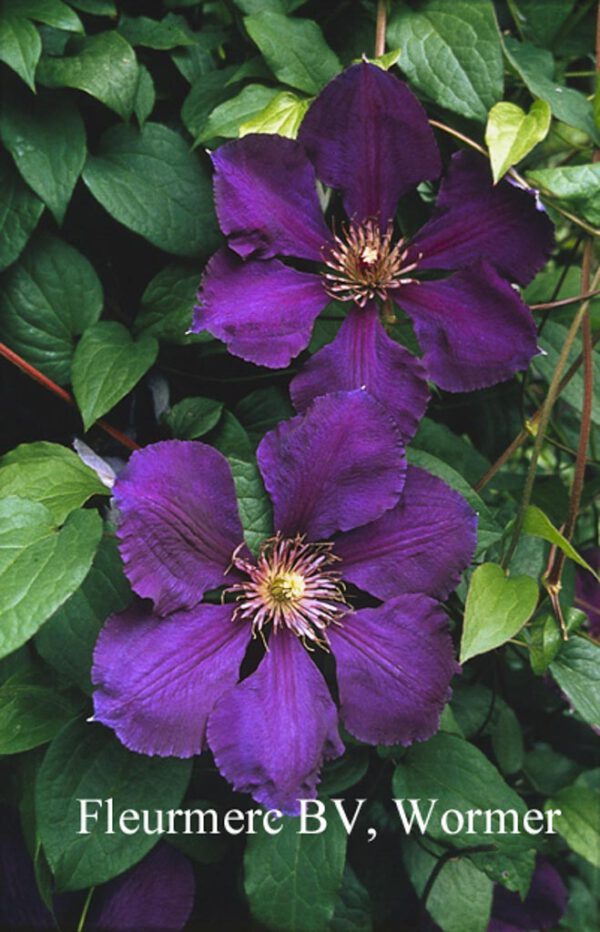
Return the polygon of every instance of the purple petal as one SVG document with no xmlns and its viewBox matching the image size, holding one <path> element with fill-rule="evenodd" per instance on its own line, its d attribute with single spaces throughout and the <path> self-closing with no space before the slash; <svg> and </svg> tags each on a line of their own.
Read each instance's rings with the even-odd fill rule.
<svg viewBox="0 0 600 932">
<path fill-rule="evenodd" d="M 310 656 L 294 636 L 282 631 L 271 636 L 268 651 L 255 672 L 224 695 L 216 705 L 209 719 L 208 741 L 219 769 L 238 791 L 249 793 L 264 806 L 277 808 L 288 814 L 297 814 L 298 799 L 315 798 L 320 769 L 325 760 L 340 756 L 345 751 L 337 730 L 337 711 L 324 680 Z"/>
<path fill-rule="evenodd" d="M 196 307 L 192 331 L 197 332 L 207 329 L 215 336 L 225 342 L 230 352 L 248 361 L 273 368 L 283 368 L 308 345 L 315 319 L 329 301 L 320 276 L 295 270 L 275 259 L 243 262 L 229 250 L 221 250 L 208 262 L 199 297 L 200 306 Z"/>
<path fill-rule="evenodd" d="M 324 183 L 341 191 L 348 216 L 360 222 L 370 217 L 379 217 L 384 227 L 394 216 L 399 197 L 423 180 L 436 178 L 440 174 L 441 164 L 438 149 L 424 109 L 404 84 L 392 75 L 373 65 L 362 63 L 351 67 L 328 84 L 310 108 L 300 128 L 299 139 L 316 167 L 317 175 Z"/>
<path fill-rule="evenodd" d="M 458 585 L 462 573 L 469 564 L 475 550 L 477 517 L 463 497 L 438 478 L 418 468 L 408 467 L 404 491 L 398 504 L 373 523 L 340 536 L 336 539 L 335 552 L 341 559 L 341 572 L 345 578 L 383 601 L 404 593 L 422 593 L 444 600 Z"/>
<path fill-rule="evenodd" d="M 494 185 L 488 161 L 473 152 L 460 152 L 453 156 L 447 176 L 442 184 L 433 216 L 417 235 L 412 243 L 414 252 L 423 254 L 418 267 L 452 270 L 468 266 L 479 260 L 486 260 L 493 264 L 502 275 L 521 284 L 528 283 L 548 259 L 554 243 L 553 226 L 546 213 L 537 208 L 535 195 L 506 181 Z"/>
<path fill-rule="evenodd" d="M 335 657 L 340 701 L 340 718 L 349 732 L 360 740 L 374 744 L 408 744 L 431 737 L 437 730 L 441 713 L 451 694 L 450 683 L 452 676 L 460 670 L 456 662 L 444 612 L 436 601 L 419 594 L 407 594 L 395 598 L 375 609 L 364 609 L 344 617 L 341 627 L 332 626 L 327 631 Z"/>
<path fill-rule="evenodd" d="M 122 519 L 117 533 L 127 575 L 136 593 L 152 599 L 159 614 L 190 607 L 199 602 L 207 589 L 222 585 L 224 573 L 229 565 L 233 551 L 244 539 L 238 512 L 234 486 L 229 466 L 224 456 L 213 448 L 198 442 L 164 441 L 133 453 L 127 466 L 115 483 L 114 496 Z"/>
<path fill-rule="evenodd" d="M 263 438 L 257 452 L 258 463 L 267 489 L 274 503 L 274 528 L 285 536 L 301 533 L 314 541 L 327 539 L 337 530 L 349 530 L 376 519 L 385 511 L 395 505 L 403 488 L 406 468 L 401 434 L 387 411 L 367 393 L 361 390 L 318 397 L 306 413 L 281 423 Z"/>
<path fill-rule="evenodd" d="M 417 337 L 424 351 L 424 362 L 430 376 L 441 388 L 455 392 L 479 389 L 508 379 L 517 371 L 526 369 L 532 357 L 538 352 L 535 323 L 529 310 L 515 290 L 487 263 L 481 262 L 444 280 L 416 283 L 403 286 L 393 297 L 412 319 Z"/>
<path fill-rule="evenodd" d="M 577 566 L 575 573 L 575 605 L 587 614 L 590 633 L 596 640 L 600 640 L 600 585 L 590 572 Z M 581 555 L 596 572 L 600 574 L 600 547 L 582 551 Z"/>
<path fill-rule="evenodd" d="M 115 730 L 122 743 L 133 751 L 151 755 L 187 757 L 200 753 L 204 749 L 207 718 L 215 702 L 223 692 L 236 682 L 249 639 L 249 627 L 232 623 L 233 605 L 203 605 L 188 612 L 178 612 L 166 618 L 158 618 L 137 607 L 109 618 L 100 634 L 95 650 L 92 680 L 96 688 L 94 695 L 95 719 Z"/>
<path fill-rule="evenodd" d="M 533 932 L 533 930 L 550 930 L 556 928 L 566 909 L 568 899 L 567 890 L 558 872 L 548 861 L 538 858 L 530 889 L 524 901 L 517 894 L 499 885 L 495 886 L 492 910 L 492 918 L 488 927 L 488 932 Z"/>
<path fill-rule="evenodd" d="M 314 355 L 293 380 L 290 387 L 293 402 L 298 411 L 304 411 L 315 398 L 326 393 L 364 388 L 390 411 L 407 442 L 414 436 L 429 399 L 426 370 L 420 361 L 387 335 L 379 320 L 376 304 L 371 304 L 363 309 L 352 308 L 339 330 L 334 341 Z"/>
<path fill-rule="evenodd" d="M 214 183 L 217 214 L 222 229 L 229 239 L 229 246 L 244 259 L 252 255 L 265 259 L 279 254 L 320 261 L 323 247 L 331 241 L 331 235 L 324 221 L 317 194 L 315 172 L 302 147 L 295 141 L 274 135 L 250 135 L 222 146 L 212 156 L 216 171 Z"/>
<path fill-rule="evenodd" d="M 195 885 L 193 868 L 187 858 L 174 848 L 160 843 L 137 865 L 95 892 L 92 901 L 87 927 L 91 930 L 109 930 L 113 932 L 130 932 L 134 930 L 157 930 L 177 932 L 184 928 L 193 908 Z"/>
</svg>

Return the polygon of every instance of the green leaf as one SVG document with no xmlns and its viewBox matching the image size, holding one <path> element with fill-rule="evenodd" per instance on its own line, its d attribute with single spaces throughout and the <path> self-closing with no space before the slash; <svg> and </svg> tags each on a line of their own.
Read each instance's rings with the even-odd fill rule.
<svg viewBox="0 0 600 932">
<path fill-rule="evenodd" d="M 574 636 L 564 643 L 557 657 L 550 665 L 550 672 L 575 709 L 588 724 L 595 728 L 600 728 L 600 645 L 578 636 Z"/>
<path fill-rule="evenodd" d="M 265 490 L 260 472 L 254 463 L 241 460 L 234 457 L 229 457 L 230 464 L 235 486 L 240 517 L 244 531 L 244 537 L 248 546 L 253 553 L 258 553 L 261 543 L 273 536 L 272 510 L 271 502 Z"/>
<path fill-rule="evenodd" d="M 275 386 L 255 390 L 244 397 L 237 405 L 235 409 L 235 414 L 253 442 L 257 445 L 267 431 L 274 429 L 280 421 L 290 419 L 294 414 L 287 392 Z"/>
<path fill-rule="evenodd" d="M 369 752 L 367 748 L 349 746 L 342 756 L 330 761 L 326 762 L 323 768 L 319 788 L 319 793 L 329 797 L 339 796 L 346 790 L 358 783 L 365 775 L 369 766 Z"/>
<path fill-rule="evenodd" d="M 73 390 L 86 430 L 100 417 L 115 406 L 138 382 L 154 363 L 158 353 L 158 344 L 154 337 L 142 334 L 136 341 L 122 324 L 110 321 L 100 321 L 85 331 L 74 353 L 72 367 L 72 382 Z"/>
<path fill-rule="evenodd" d="M 545 355 L 540 354 L 533 357 L 532 364 L 536 371 L 540 374 L 549 382 L 551 379 L 566 339 L 567 328 L 564 324 L 552 321 L 547 321 L 539 340 L 541 347 L 545 350 Z M 578 412 L 582 411 L 584 392 L 584 382 L 582 373 L 580 368 L 561 393 L 561 400 L 565 400 Z M 592 362 L 593 368 L 593 383 L 594 391 L 591 417 L 594 424 L 600 428 L 600 357 L 598 353 L 594 353 Z M 579 355 L 580 347 L 576 344 L 571 350 L 567 363 L 567 367 L 571 366 Z M 560 297 L 567 297 L 561 293 Z"/>
<path fill-rule="evenodd" d="M 600 164 L 572 165 L 527 172 L 527 179 L 544 194 L 551 197 L 560 206 L 581 218 L 596 226 L 600 226 Z"/>
<path fill-rule="evenodd" d="M 36 227 L 44 208 L 43 203 L 22 180 L 19 174 L 6 154 L 0 151 L 0 271 L 10 265 L 18 258 Z"/>
<path fill-rule="evenodd" d="M 204 142 L 215 137 L 234 138 L 240 134 L 240 128 L 247 120 L 255 117 L 264 110 L 277 94 L 277 90 L 258 84 L 249 84 L 238 95 L 227 100 L 217 106 L 211 113 L 196 142 Z"/>
<path fill-rule="evenodd" d="M 138 71 L 138 85 L 134 105 L 134 112 L 140 126 L 142 127 L 154 109 L 156 98 L 154 83 L 151 75 L 146 66 L 140 65 Z"/>
<path fill-rule="evenodd" d="M 547 670 L 550 664 L 557 654 L 560 648 L 562 640 L 560 629 L 554 616 L 550 614 L 544 614 L 533 621 L 527 632 L 527 638 L 529 645 L 529 657 L 532 670 L 537 675 L 543 675 Z"/>
<path fill-rule="evenodd" d="M 132 597 L 130 586 L 124 574 L 115 538 L 103 537 L 97 551 L 91 568 L 80 587 L 48 620 L 35 637 L 36 650 L 44 659 L 70 682 L 74 683 L 87 693 L 93 692 L 90 677 L 93 651 L 103 623 L 109 615 L 122 611 L 129 605 Z"/>
<path fill-rule="evenodd" d="M 245 17 L 244 23 L 249 34 L 258 47 L 275 76 L 283 83 L 310 94 L 316 94 L 330 80 L 343 69 L 335 53 L 328 46 L 318 25 L 313 20 L 290 18 L 268 10 Z"/>
<path fill-rule="evenodd" d="M 239 135 L 243 137 L 250 133 L 258 133 L 277 134 L 290 139 L 296 139 L 300 125 L 311 103 L 311 99 L 303 99 L 290 92 L 280 92 L 275 95 L 263 110 L 241 124 L 239 128 Z"/>
<path fill-rule="evenodd" d="M 555 64 L 552 54 L 546 50 L 537 48 L 528 42 L 521 42 L 511 37 L 504 37 L 504 48 L 509 62 L 516 70 L 533 96 L 548 102 L 555 117 L 571 126 L 581 129 L 597 141 L 600 141 L 600 132 L 596 127 L 593 120 L 592 105 L 581 92 L 558 83 L 554 77 Z"/>
<path fill-rule="evenodd" d="M 41 54 L 42 46 L 41 40 L 37 29 L 30 21 L 21 17 L 2 15 L 0 19 L 0 59 L 19 75 L 26 84 L 34 91 L 35 85 L 35 70 Z"/>
<path fill-rule="evenodd" d="M 135 53 L 127 41 L 116 31 L 108 31 L 84 38 L 73 53 L 61 58 L 44 57 L 38 67 L 37 77 L 39 82 L 49 87 L 68 87 L 80 90 L 99 100 L 125 120 L 129 118 L 133 110 L 137 92 L 139 73 Z"/>
<path fill-rule="evenodd" d="M 523 739 L 520 723 L 513 710 L 505 704 L 500 710 L 492 734 L 492 746 L 500 769 L 504 774 L 511 775 L 516 773 L 522 768 L 524 752 Z"/>
<path fill-rule="evenodd" d="M 189 92 L 184 101 L 181 111 L 181 118 L 189 133 L 196 139 L 201 135 L 211 114 L 219 105 L 228 100 L 234 95 L 239 84 L 231 84 L 230 82 L 236 70 L 233 66 L 200 74 L 195 78 Z"/>
<path fill-rule="evenodd" d="M 24 94 L 4 99 L 0 117 L 0 135 L 5 146 L 9 150 L 22 177 L 50 209 L 58 224 L 62 222 L 74 188 L 83 167 L 86 155 L 86 139 L 83 121 L 77 109 L 70 100 L 59 95 L 42 95 L 34 98 Z"/>
<path fill-rule="evenodd" d="M 49 742 L 76 714 L 82 703 L 75 703 L 73 699 L 58 693 L 52 689 L 13 679 L 8 683 L 0 687 L 0 755 L 18 754 Z"/>
<path fill-rule="evenodd" d="M 89 261 L 72 247 L 60 240 L 41 234 L 33 239 L 18 262 L 12 266 L 4 276 L 0 288 L 0 328 L 7 343 L 48 376 L 62 385 L 69 381 L 71 360 L 76 336 L 98 319 L 102 310 L 103 298 L 101 283 Z"/>
<path fill-rule="evenodd" d="M 117 9 L 114 0 L 70 0 L 71 6 L 82 11 L 92 15 L 116 17 L 117 13 Z"/>
<path fill-rule="evenodd" d="M 501 566 L 493 563 L 485 563 L 476 568 L 472 576 L 466 602 L 460 654 L 460 662 L 464 663 L 473 657 L 499 647 L 516 634 L 530 618 L 536 608 L 538 597 L 538 586 L 535 580 L 527 576 L 521 576 L 513 578 L 506 576 Z"/>
<path fill-rule="evenodd" d="M 525 512 L 523 527 L 523 532 L 547 541 L 562 550 L 566 556 L 584 568 L 597 578 L 596 574 L 586 561 L 581 557 L 570 543 L 553 525 L 549 519 L 541 509 L 534 505 L 530 505 Z"/>
<path fill-rule="evenodd" d="M 206 256 L 217 247 L 219 240 L 212 202 L 212 193 L 209 174 L 197 156 L 191 152 L 179 134 L 163 125 L 148 122 L 139 132 L 129 126 L 117 126 L 108 130 L 101 139 L 98 155 L 88 158 L 82 177 L 93 195 L 114 218 L 161 249 L 182 256 Z"/>
<path fill-rule="evenodd" d="M 37 21 L 61 30 L 82 33 L 84 32 L 83 24 L 77 15 L 68 5 L 60 0 L 3 0 L 2 7 L 2 16 L 16 16 L 23 17 Z"/>
<path fill-rule="evenodd" d="M 149 282 L 142 296 L 140 310 L 135 319 L 133 327 L 136 333 L 144 332 L 170 342 L 182 344 L 203 340 L 202 334 L 187 334 L 191 325 L 201 274 L 201 269 L 179 263 L 174 263 L 166 266 Z"/>
<path fill-rule="evenodd" d="M 19 446 L 0 458 L 0 500 L 10 496 L 16 496 L 41 503 L 47 508 L 55 522 L 60 526 L 70 513 L 80 507 L 94 495 L 108 495 L 109 491 L 93 470 L 86 466 L 72 450 L 58 444 L 42 441 Z"/>
<path fill-rule="evenodd" d="M 450 5 L 446 0 L 426 0 L 415 9 L 403 4 L 390 21 L 387 34 L 389 44 L 401 49 L 399 65 L 416 89 L 422 92 L 439 105 L 469 118 L 485 122 L 488 110 L 503 96 L 503 68 L 500 38 L 493 5 L 489 0 L 456 0 Z"/>
<path fill-rule="evenodd" d="M 183 17 L 173 14 L 169 14 L 159 21 L 144 16 L 132 17 L 123 14 L 120 20 L 118 29 L 120 34 L 133 46 L 141 46 L 157 50 L 168 50 L 182 46 L 193 45 L 197 42 Z"/>
<path fill-rule="evenodd" d="M 475 484 L 489 468 L 491 462 L 477 450 L 466 436 L 459 436 L 443 424 L 437 422 L 425 417 L 420 422 L 417 433 L 413 439 L 411 446 L 430 454 L 452 467 L 456 471 L 471 485 Z"/>
<path fill-rule="evenodd" d="M 431 889 L 427 901 L 427 911 L 436 924 L 446 932 L 486 932 L 490 918 L 494 885 L 491 880 L 464 857 L 449 860 L 443 867 Z M 443 850 L 439 850 L 437 858 L 409 838 L 402 848 L 404 862 L 412 884 L 418 896 L 422 897 L 428 880 Z"/>
<path fill-rule="evenodd" d="M 4 598 L 0 610 L 0 657 L 5 656 L 24 644 L 79 586 L 89 571 L 102 531 L 102 523 L 97 513 L 92 511 L 77 511 L 71 514 L 62 528 L 58 531 L 49 511 L 42 504 L 15 497 L 0 500 L 0 589 Z"/>
<path fill-rule="evenodd" d="M 177 807 L 183 798 L 190 777 L 191 761 L 146 756 L 128 751 L 108 728 L 86 722 L 74 722 L 67 726 L 51 743 L 39 771 L 36 786 L 36 809 L 40 838 L 60 891 L 80 889 L 104 883 L 139 861 L 159 841 L 159 834 L 146 834 L 141 830 L 134 834 L 124 834 L 118 827 L 119 816 L 126 809 L 166 810 Z M 104 800 L 114 799 L 115 830 L 113 834 L 105 832 L 106 802 L 95 823 L 92 819 L 85 821 L 90 834 L 79 834 L 81 824 L 79 799 Z M 98 811 L 92 803 L 89 811 Z"/>
<path fill-rule="evenodd" d="M 478 526 L 477 530 L 478 544 L 477 553 L 482 552 L 500 539 L 502 532 L 490 510 L 479 496 L 468 483 L 452 466 L 423 450 L 410 448 L 407 452 L 408 460 L 410 464 L 426 470 L 442 479 L 464 497 L 478 515 Z"/>
<path fill-rule="evenodd" d="M 335 907 L 334 915 L 328 927 L 329 932 L 371 932 L 373 927 L 371 915 L 372 909 L 369 893 L 360 881 L 348 863 L 345 868 L 342 882 Z"/>
<path fill-rule="evenodd" d="M 277 932 L 297 932 L 301 929 L 325 929 L 332 918 L 342 879 L 347 842 L 347 835 L 330 802 L 324 802 L 327 830 L 319 834 L 299 834 L 299 818 L 283 817 L 281 833 L 271 836 L 262 831 L 248 837 L 244 858 L 244 885 L 252 916 L 262 925 Z"/>
<path fill-rule="evenodd" d="M 220 419 L 223 409 L 223 403 L 206 397 L 190 397 L 178 402 L 163 418 L 169 427 L 173 436 L 177 438 L 193 440 L 203 436 L 216 426 Z"/>
<path fill-rule="evenodd" d="M 571 849 L 597 868 L 600 868 L 600 793 L 579 785 L 573 785 L 562 790 L 546 802 L 545 809 L 561 809 L 561 815 L 556 816 L 554 823 L 556 829 Z"/>
<path fill-rule="evenodd" d="M 440 734 L 425 743 L 412 745 L 395 771 L 393 781 L 394 799 L 420 799 L 423 815 L 427 814 L 430 800 L 438 800 L 426 829 L 429 837 L 447 846 L 449 839 L 441 823 L 441 814 L 450 809 L 466 813 L 469 809 L 515 811 L 520 821 L 527 809 L 525 803 L 506 783 L 484 754 L 473 745 L 454 735 Z M 527 892 L 534 863 L 535 838 L 522 831 L 511 835 L 512 817 L 507 816 L 508 830 L 505 835 L 495 830 L 493 836 L 485 833 L 485 820 L 478 818 L 473 819 L 473 832 L 468 831 L 469 827 L 466 817 L 462 831 L 454 833 L 456 819 L 452 823 L 451 845 L 458 849 L 491 844 L 495 850 L 485 853 L 468 855 L 470 861 L 493 880 L 524 896 Z M 410 805 L 405 804 L 407 817 L 411 814 Z M 498 829 L 497 817 L 493 824 Z"/>
<path fill-rule="evenodd" d="M 531 38 L 538 45 L 549 47 L 560 32 L 574 5 L 576 0 L 510 0 L 509 6 L 519 28 L 527 38 Z"/>
<path fill-rule="evenodd" d="M 218 425 L 206 437 L 204 441 L 215 447 L 227 457 L 241 460 L 245 463 L 254 463 L 254 451 L 247 432 L 236 417 L 226 409 L 223 413 Z"/>
<path fill-rule="evenodd" d="M 485 136 L 485 140 L 489 150 L 494 182 L 497 183 L 511 167 L 520 161 L 541 141 L 545 138 L 549 130 L 551 121 L 551 108 L 545 100 L 535 100 L 527 114 L 514 103 L 502 102 L 495 105 L 489 112 Z"/>
</svg>

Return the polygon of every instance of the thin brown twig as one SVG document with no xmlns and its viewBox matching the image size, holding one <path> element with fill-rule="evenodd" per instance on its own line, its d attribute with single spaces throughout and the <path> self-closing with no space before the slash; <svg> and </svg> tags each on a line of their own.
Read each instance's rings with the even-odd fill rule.
<svg viewBox="0 0 600 932">
<path fill-rule="evenodd" d="M 553 309 L 563 307 L 583 301 L 592 299 L 598 295 L 600 295 L 600 288 L 593 291 L 557 300 L 529 305 L 530 309 L 534 311 L 550 310 Z"/>
<path fill-rule="evenodd" d="M 10 362 L 31 378 L 71 406 L 76 407 L 76 403 L 72 395 L 4 344 L 0 342 L 0 355 Z M 129 437 L 100 418 L 94 424 L 129 450 L 141 449 L 139 445 Z"/>
</svg>

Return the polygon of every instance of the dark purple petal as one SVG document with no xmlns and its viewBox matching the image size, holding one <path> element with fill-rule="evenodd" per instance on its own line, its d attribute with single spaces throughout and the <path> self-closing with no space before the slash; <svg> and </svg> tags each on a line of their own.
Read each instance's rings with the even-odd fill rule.
<svg viewBox="0 0 600 932">
<path fill-rule="evenodd" d="M 600 640 L 600 585 L 588 570 L 576 566 L 575 577 L 575 605 L 587 614 L 589 630 L 594 639 Z M 596 572 L 600 574 L 600 547 L 582 551 L 581 555 Z"/>
<path fill-rule="evenodd" d="M 539 858 L 533 876 L 530 889 L 524 901 L 515 893 L 499 885 L 495 886 L 492 910 L 492 918 L 488 927 L 488 932 L 539 932 L 539 930 L 552 930 L 556 928 L 566 909 L 568 899 L 567 890 L 558 872 L 549 862 Z"/>
<path fill-rule="evenodd" d="M 199 602 L 207 589 L 220 586 L 234 550 L 243 540 L 233 481 L 227 459 L 213 448 L 199 442 L 163 441 L 133 453 L 127 466 L 115 483 L 114 494 L 121 518 L 118 535 L 126 572 L 136 594 L 152 599 L 159 614 L 190 607 Z"/>
<path fill-rule="evenodd" d="M 160 932 L 178 932 L 183 929 L 191 913 L 194 901 L 195 885 L 193 868 L 187 858 L 174 848 L 160 843 L 142 861 L 119 877 L 95 891 L 86 928 L 103 932 L 125 932 L 153 930 Z"/>
<path fill-rule="evenodd" d="M 429 397 L 426 371 L 422 363 L 387 335 L 379 320 L 376 304 L 371 304 L 363 309 L 352 308 L 332 343 L 325 347 L 311 358 L 292 382 L 290 388 L 293 402 L 298 411 L 304 411 L 315 398 L 326 393 L 364 388 L 391 412 L 406 441 L 412 438 L 425 411 Z"/>
<path fill-rule="evenodd" d="M 208 741 L 220 771 L 239 791 L 249 793 L 264 806 L 277 808 L 288 814 L 296 814 L 299 808 L 298 799 L 315 798 L 320 769 L 325 760 L 340 756 L 345 751 L 337 730 L 337 711 L 321 673 L 297 638 L 284 630 L 271 635 L 268 651 L 255 672 L 245 680 L 222 696 L 208 720 Z"/>
<path fill-rule="evenodd" d="M 433 216 L 417 235 L 412 244 L 414 253 L 423 253 L 418 267 L 452 270 L 468 266 L 481 259 L 491 262 L 502 275 L 521 284 L 527 284 L 545 263 L 552 249 L 554 240 L 553 226 L 544 210 L 538 209 L 535 195 L 504 180 L 494 186 L 488 161 L 476 153 L 463 151 L 453 156 L 447 176 L 442 184 Z"/>
<path fill-rule="evenodd" d="M 437 602 L 423 595 L 407 594 L 393 599 L 377 608 L 360 610 L 343 618 L 341 627 L 331 626 L 327 631 L 335 657 L 340 701 L 340 717 L 347 730 L 359 740 L 374 744 L 410 744 L 414 741 L 425 740 L 436 732 L 443 707 L 451 695 L 450 680 L 460 669 L 456 662 L 444 612 Z"/>
<path fill-rule="evenodd" d="M 392 75 L 373 65 L 362 63 L 351 67 L 327 85 L 311 106 L 300 128 L 299 139 L 316 167 L 317 176 L 326 184 L 341 191 L 348 216 L 360 222 L 370 217 L 380 219 L 384 227 L 394 216 L 399 197 L 423 180 L 436 178 L 440 174 L 441 164 L 438 149 L 424 109 L 404 84 Z"/>
<path fill-rule="evenodd" d="M 273 368 L 283 368 L 308 345 L 315 319 L 329 301 L 320 276 L 295 270 L 275 259 L 243 262 L 230 250 L 220 250 L 208 263 L 199 297 L 200 305 L 196 307 L 192 329 L 194 333 L 207 329 L 215 336 L 225 342 L 230 352 L 248 361 Z"/>
<path fill-rule="evenodd" d="M 94 695 L 95 719 L 115 730 L 122 743 L 133 751 L 151 755 L 187 757 L 200 753 L 204 749 L 207 718 L 215 702 L 223 692 L 236 682 L 249 639 L 249 627 L 232 623 L 233 605 L 202 605 L 189 612 L 178 612 L 161 619 L 137 607 L 109 618 L 100 634 L 95 650 L 92 680 L 96 688 Z"/>
<path fill-rule="evenodd" d="M 313 541 L 329 539 L 335 531 L 352 529 L 373 520 L 395 505 L 402 490 L 406 471 L 404 449 L 400 432 L 388 412 L 364 390 L 318 397 L 307 412 L 280 424 L 263 438 L 257 452 L 258 463 L 267 489 L 273 501 L 275 530 L 287 537 L 301 532 Z"/>
<path fill-rule="evenodd" d="M 216 207 L 221 228 L 228 237 L 230 247 L 244 259 L 252 255 L 265 259 L 279 254 L 320 261 L 323 248 L 332 238 L 324 221 L 317 194 L 315 171 L 299 143 L 276 135 L 250 135 L 222 146 L 212 156 L 216 171 L 214 180 Z"/>
<path fill-rule="evenodd" d="M 336 538 L 335 552 L 342 560 L 340 567 L 343 577 L 380 599 L 385 600 L 404 593 L 422 593 L 444 600 L 457 586 L 462 573 L 469 564 L 476 545 L 477 516 L 462 496 L 436 477 L 418 468 L 408 467 L 404 491 L 398 504 L 374 522 Z"/>
<path fill-rule="evenodd" d="M 444 389 L 455 392 L 479 389 L 508 379 L 518 371 L 526 369 L 531 359 L 537 352 L 536 327 L 531 313 L 518 294 L 488 263 L 481 262 L 446 279 L 410 284 L 400 288 L 394 298 L 412 319 L 417 337 L 424 351 L 424 361 L 431 379 Z"/>
</svg>

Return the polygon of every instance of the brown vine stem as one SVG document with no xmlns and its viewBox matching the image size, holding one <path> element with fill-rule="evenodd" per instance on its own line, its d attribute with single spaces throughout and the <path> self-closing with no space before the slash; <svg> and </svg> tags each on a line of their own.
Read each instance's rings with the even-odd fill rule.
<svg viewBox="0 0 600 932">
<path fill-rule="evenodd" d="M 376 29 L 375 42 L 374 57 L 379 58 L 385 54 L 387 18 L 387 0 L 378 0 L 376 19 Z"/>
<path fill-rule="evenodd" d="M 71 394 L 41 372 L 4 344 L 0 342 L 0 355 L 10 362 L 31 378 L 71 406 L 76 407 L 75 401 Z M 139 445 L 126 435 L 100 418 L 94 424 L 129 450 L 141 449 Z"/>
<path fill-rule="evenodd" d="M 593 397 L 593 373 L 591 316 L 589 310 L 588 301 L 582 323 L 584 389 L 579 440 L 572 486 L 567 517 L 563 533 L 569 542 L 573 535 L 578 517 L 584 483 L 588 447 L 590 438 Z M 566 557 L 563 551 L 559 551 L 546 578 L 546 587 L 560 617 L 560 606 L 558 599 L 561 586 L 561 579 Z M 583 291 L 589 291 L 594 247 L 593 239 L 589 239 L 584 248 L 581 285 Z M 596 78 L 600 82 L 600 0 L 597 4 L 596 25 L 596 59 L 595 66 Z M 595 147 L 592 162 L 600 162 L 600 149 Z"/>
<path fill-rule="evenodd" d="M 533 312 L 534 311 L 550 310 L 563 307 L 593 298 L 600 294 L 600 288 L 594 291 L 573 296 L 558 300 L 528 305 Z"/>
<path fill-rule="evenodd" d="M 534 446 L 523 493 L 508 550 L 501 561 L 504 568 L 508 566 L 516 548 L 522 529 L 526 510 L 530 501 L 536 474 L 537 465 L 552 411 L 561 389 L 561 377 L 576 336 L 589 309 L 589 299 L 582 303 L 570 326 L 551 380 L 546 398 L 540 410 L 539 420 L 535 434 Z M 591 287 L 589 281 L 585 287 L 586 291 L 594 290 L 600 282 L 600 268 L 595 275 Z"/>
</svg>

